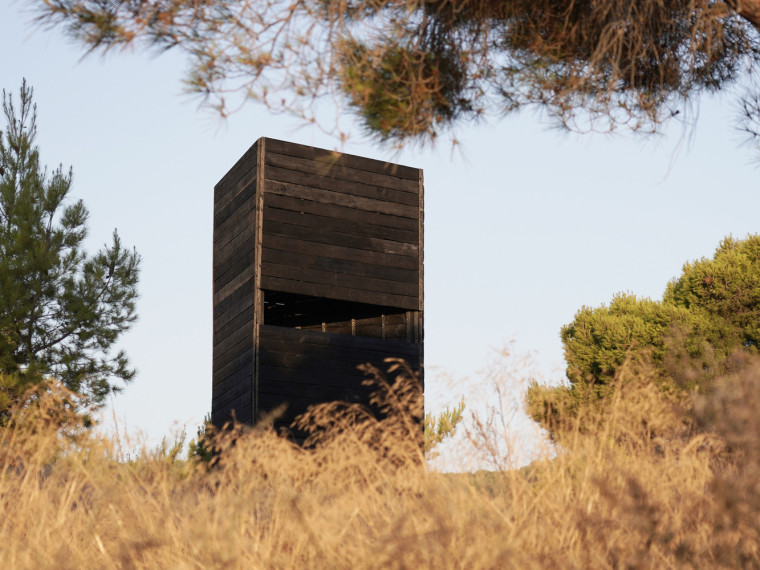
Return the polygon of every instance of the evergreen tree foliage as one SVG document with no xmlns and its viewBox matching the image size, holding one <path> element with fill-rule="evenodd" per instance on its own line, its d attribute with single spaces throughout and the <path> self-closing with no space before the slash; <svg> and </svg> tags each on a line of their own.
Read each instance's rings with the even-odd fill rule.
<svg viewBox="0 0 760 570">
<path fill-rule="evenodd" d="M 17 101 L 3 90 L 4 131 L 0 131 L 0 414 L 4 412 L 29 386 L 51 378 L 59 380 L 69 389 L 82 395 L 86 407 L 101 404 L 108 394 L 120 390 L 122 383 L 131 381 L 135 374 L 124 351 L 112 351 L 115 342 L 134 322 L 140 259 L 138 254 L 123 247 L 115 230 L 112 243 L 91 256 L 83 250 L 88 212 L 82 200 L 71 200 L 72 171 L 59 166 L 50 173 L 40 163 L 39 150 L 35 143 L 37 133 L 36 106 L 33 102 L 33 89 L 23 81 Z"/>
<path fill-rule="evenodd" d="M 743 240 L 737 240 L 731 237 L 726 238 L 721 242 L 712 259 L 701 259 L 684 265 L 682 276 L 668 285 L 663 302 L 685 308 L 695 314 L 701 314 L 713 319 L 722 319 L 727 325 L 723 334 L 732 336 L 726 340 L 733 345 L 741 345 L 748 349 L 757 349 L 760 338 L 760 236 L 752 235 Z"/>
<path fill-rule="evenodd" d="M 464 418 L 465 403 L 463 399 L 455 406 L 447 407 L 437 415 L 426 413 L 424 417 L 423 447 L 426 457 L 433 458 L 438 456 L 437 447 L 445 440 L 453 437 L 456 433 L 457 426 L 461 423 Z"/>
<path fill-rule="evenodd" d="M 624 126 L 650 133 L 675 116 L 688 117 L 697 96 L 749 79 L 760 61 L 760 0 L 424 0 L 356 0 L 337 2 L 318 0 L 265 0 L 189 2 L 185 0 L 28 0 L 38 6 L 41 23 L 62 26 L 90 50 L 121 47 L 140 42 L 163 50 L 178 47 L 192 60 L 187 85 L 226 113 L 232 92 L 261 101 L 275 110 L 293 112 L 307 120 L 315 120 L 313 102 L 323 96 L 337 96 L 358 114 L 368 132 L 383 141 L 429 141 L 461 121 L 475 120 L 487 113 L 504 114 L 525 106 L 540 107 L 569 128 L 609 130 Z M 744 129 L 753 136 L 760 121 L 760 102 L 751 88 L 743 108 Z"/>
<path fill-rule="evenodd" d="M 567 367 L 568 386 L 551 388 L 534 384 L 528 390 L 526 401 L 529 414 L 556 436 L 563 423 L 576 417 L 585 407 L 604 405 L 615 390 L 625 363 L 646 364 L 652 379 L 664 392 L 709 390 L 714 378 L 730 371 L 733 355 L 738 351 L 757 352 L 760 335 L 760 235 L 751 235 L 742 241 L 729 237 L 722 241 L 711 259 L 705 258 L 684 264 L 681 276 L 668 283 L 662 300 L 641 299 L 629 294 L 619 294 L 606 306 L 581 308 L 571 323 L 563 327 L 561 333 Z"/>
</svg>

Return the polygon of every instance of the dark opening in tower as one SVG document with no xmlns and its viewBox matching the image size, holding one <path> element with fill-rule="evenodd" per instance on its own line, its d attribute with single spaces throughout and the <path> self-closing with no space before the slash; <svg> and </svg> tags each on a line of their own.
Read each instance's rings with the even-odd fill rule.
<svg viewBox="0 0 760 570">
<path fill-rule="evenodd" d="M 412 340 L 411 312 L 388 306 L 382 306 L 273 291 L 264 291 L 264 307 L 263 324 L 329 333 L 392 340 Z"/>
</svg>

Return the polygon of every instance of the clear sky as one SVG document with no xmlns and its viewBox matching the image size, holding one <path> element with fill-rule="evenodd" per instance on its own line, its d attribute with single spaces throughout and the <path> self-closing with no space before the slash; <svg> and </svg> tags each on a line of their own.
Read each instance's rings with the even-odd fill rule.
<svg viewBox="0 0 760 570">
<path fill-rule="evenodd" d="M 432 150 L 405 149 L 398 154 L 370 144 L 354 129 L 344 151 L 425 169 L 425 344 L 427 407 L 433 411 L 463 395 L 486 394 L 483 370 L 510 341 L 512 354 L 529 355 L 535 365 L 529 371 L 518 357 L 506 363 L 523 379 L 535 374 L 547 381 L 560 382 L 564 369 L 559 331 L 582 305 L 598 306 L 622 290 L 657 299 L 685 261 L 711 255 L 724 235 L 739 237 L 760 231 L 760 172 L 733 126 L 735 103 L 729 95 L 702 102 L 699 120 L 687 137 L 675 123 L 662 137 L 646 140 L 624 136 L 562 135 L 534 115 L 524 114 L 459 130 L 462 151 L 453 152 L 445 143 Z M 34 87 L 38 109 L 39 143 L 43 164 L 74 166 L 73 197 L 83 199 L 90 210 L 90 250 L 108 242 L 113 228 L 143 256 L 139 320 L 121 343 L 139 370 L 137 378 L 108 408 L 131 433 L 140 430 L 153 442 L 185 423 L 192 432 L 211 407 L 211 294 L 213 186 L 257 138 L 264 136 L 335 149 L 339 141 L 252 103 L 225 121 L 198 107 L 198 100 L 183 94 L 180 81 L 186 65 L 178 52 L 154 56 L 127 52 L 81 58 L 83 49 L 55 33 L 29 27 L 23 3 L 0 1 L 0 87 L 16 93 L 23 77 Z M 532 430 L 526 419 L 519 429 Z"/>
</svg>

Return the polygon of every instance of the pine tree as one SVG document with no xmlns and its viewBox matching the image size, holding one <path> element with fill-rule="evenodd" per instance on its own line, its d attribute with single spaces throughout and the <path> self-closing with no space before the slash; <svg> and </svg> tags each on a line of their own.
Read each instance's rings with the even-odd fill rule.
<svg viewBox="0 0 760 570">
<path fill-rule="evenodd" d="M 455 125 L 528 107 L 545 111 L 567 129 L 607 131 L 622 127 L 649 133 L 675 117 L 687 121 L 695 119 L 699 95 L 729 87 L 747 87 L 740 123 L 749 135 L 760 137 L 760 91 L 753 81 L 760 58 L 760 0 L 416 0 L 354 0 L 343 2 L 262 0 L 251 2 L 164 0 L 28 0 L 38 11 L 40 23 L 63 28 L 89 51 L 132 45 L 185 51 L 190 61 L 186 87 L 207 99 L 223 113 L 237 105 L 233 94 L 263 102 L 274 111 L 290 111 L 308 120 L 317 120 L 315 102 L 321 97 L 336 98 L 355 111 L 369 135 L 402 146 L 406 141 L 429 142 Z"/>
<path fill-rule="evenodd" d="M 757 354 L 760 341 L 760 235 L 750 235 L 741 241 L 728 236 L 720 243 L 713 256 L 684 264 L 682 274 L 668 284 L 661 300 L 644 299 L 628 294 L 617 294 L 608 305 L 581 308 L 570 323 L 562 328 L 561 333 L 567 367 L 568 386 L 548 387 L 533 383 L 527 391 L 526 402 L 529 414 L 555 437 L 586 410 L 608 404 L 619 386 L 622 372 L 632 364 L 643 363 L 647 369 L 647 376 L 665 393 L 711 392 L 716 378 L 731 372 L 742 354 Z"/>
<path fill-rule="evenodd" d="M 0 132 L 0 415 L 32 385 L 54 378 L 82 396 L 85 407 L 100 405 L 109 393 L 117 392 L 136 375 L 123 351 L 111 352 L 115 342 L 134 322 L 140 259 L 136 251 L 124 248 L 115 230 L 112 244 L 89 256 L 83 249 L 88 211 L 81 200 L 73 201 L 69 195 L 72 184 L 72 170 L 59 166 L 50 173 L 40 164 L 39 151 L 36 145 L 37 117 L 32 88 L 23 81 L 17 107 L 12 96 L 3 91 L 3 110 L 6 122 L 5 130 Z"/>
</svg>

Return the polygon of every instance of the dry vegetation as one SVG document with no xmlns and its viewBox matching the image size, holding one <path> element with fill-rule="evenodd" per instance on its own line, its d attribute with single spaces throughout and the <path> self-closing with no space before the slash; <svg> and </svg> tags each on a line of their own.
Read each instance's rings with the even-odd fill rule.
<svg viewBox="0 0 760 570">
<path fill-rule="evenodd" d="M 607 409 L 584 419 L 584 431 L 567 434 L 553 459 L 536 462 L 526 468 L 465 477 L 430 472 L 422 459 L 419 438 L 419 395 L 398 385 L 381 390 L 390 415 L 379 424 L 349 406 L 318 409 L 303 424 L 321 428 L 310 450 L 299 449 L 265 429 L 227 431 L 217 436 L 214 464 L 177 460 L 174 454 L 161 450 L 125 460 L 117 443 L 82 429 L 68 416 L 60 393 L 47 394 L 0 434 L 0 565 L 11 568 L 545 568 L 586 568 L 757 567 L 760 502 L 760 362 L 747 360 L 735 375 L 718 380 L 711 395 L 677 400 L 666 398 L 649 383 L 646 370 L 628 368 L 620 378 L 618 395 Z M 485 432 L 473 436 L 478 444 L 498 448 Z M 399 409 L 412 409 L 412 416 L 397 413 Z"/>
</svg>

